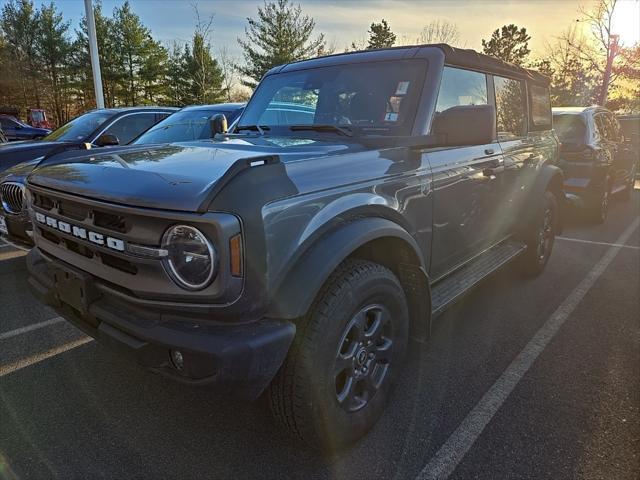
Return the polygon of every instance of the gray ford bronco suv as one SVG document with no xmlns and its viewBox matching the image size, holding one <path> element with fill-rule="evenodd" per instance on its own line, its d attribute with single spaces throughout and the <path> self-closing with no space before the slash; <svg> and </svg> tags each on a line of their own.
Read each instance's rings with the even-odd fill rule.
<svg viewBox="0 0 640 480">
<path fill-rule="evenodd" d="M 559 208 L 563 200 L 561 171 L 557 168 L 558 142 L 553 130 L 547 77 L 473 52 L 442 45 L 425 45 L 334 55 L 275 67 L 265 75 L 235 126 L 225 133 L 224 118 L 214 118 L 215 139 L 190 143 L 126 147 L 42 163 L 28 177 L 27 200 L 33 222 L 36 247 L 28 254 L 29 281 L 35 293 L 61 315 L 99 341 L 130 356 L 149 369 L 189 384 L 206 385 L 250 399 L 266 393 L 275 416 L 296 435 L 313 446 L 334 448 L 354 442 L 376 423 L 402 370 L 409 339 L 429 336 L 431 319 L 492 272 L 511 261 L 527 275 L 540 274 L 549 258 L 559 224 Z"/>
</svg>

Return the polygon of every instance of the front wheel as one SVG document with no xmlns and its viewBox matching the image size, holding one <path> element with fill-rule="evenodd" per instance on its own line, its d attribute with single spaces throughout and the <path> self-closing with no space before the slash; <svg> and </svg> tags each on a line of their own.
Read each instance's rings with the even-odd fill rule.
<svg viewBox="0 0 640 480">
<path fill-rule="evenodd" d="M 293 345 L 285 362 L 269 389 L 270 406 L 274 416 L 295 435 L 314 447 L 324 450 L 337 450 L 356 441 L 374 425 L 382 413 L 391 390 L 400 372 L 407 347 L 409 316 L 405 294 L 396 276 L 388 269 L 378 264 L 360 260 L 348 260 L 337 269 L 324 286 L 307 316 L 300 324 Z"/>
<path fill-rule="evenodd" d="M 531 226 L 527 229 L 523 239 L 527 247 L 525 253 L 518 259 L 517 266 L 520 271 L 526 275 L 531 276 L 539 275 L 544 269 L 550 257 L 554 245 L 558 222 L 558 211 L 557 200 L 554 194 L 549 191 L 545 191 L 543 200 Z"/>
</svg>

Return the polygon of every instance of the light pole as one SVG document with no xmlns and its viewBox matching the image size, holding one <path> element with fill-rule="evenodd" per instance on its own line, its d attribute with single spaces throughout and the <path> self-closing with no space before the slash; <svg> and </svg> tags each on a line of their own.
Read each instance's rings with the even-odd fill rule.
<svg viewBox="0 0 640 480">
<path fill-rule="evenodd" d="M 97 37 L 95 23 L 94 12 L 92 4 L 92 0 L 84 0 L 87 23 L 88 37 L 93 79 L 97 108 L 104 108 L 104 100 L 100 64 L 98 53 Z"/>
</svg>

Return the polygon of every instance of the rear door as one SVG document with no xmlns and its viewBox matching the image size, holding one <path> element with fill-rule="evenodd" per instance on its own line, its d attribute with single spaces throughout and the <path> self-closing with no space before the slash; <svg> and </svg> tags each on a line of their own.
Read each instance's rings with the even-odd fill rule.
<svg viewBox="0 0 640 480">
<path fill-rule="evenodd" d="M 518 219 L 518 214 L 522 209 L 536 175 L 528 175 L 542 161 L 542 157 L 536 145 L 536 137 L 528 135 L 528 108 L 526 83 L 520 79 L 493 76 L 493 83 L 497 116 L 497 128 L 498 140 L 504 156 L 504 184 L 503 196 L 500 202 L 500 214 L 493 218 L 493 228 L 497 237 L 505 237 L 511 232 Z"/>
<path fill-rule="evenodd" d="M 503 160 L 498 141 L 489 144 L 437 149 L 428 152 L 427 157 L 432 168 L 434 193 L 433 214 L 433 231 L 431 275 L 434 280 L 452 270 L 480 252 L 495 240 L 494 224 L 499 216 L 498 211 L 502 186 L 502 174 Z M 490 100 L 487 74 L 451 67 L 444 67 L 434 121 L 437 121 L 438 113 L 455 106 L 488 104 Z"/>
</svg>

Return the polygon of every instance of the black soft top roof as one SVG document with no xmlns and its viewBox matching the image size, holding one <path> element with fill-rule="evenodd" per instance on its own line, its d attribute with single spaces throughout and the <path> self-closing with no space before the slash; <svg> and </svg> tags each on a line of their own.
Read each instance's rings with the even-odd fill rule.
<svg viewBox="0 0 640 480">
<path fill-rule="evenodd" d="M 441 49 L 445 55 L 445 63 L 465 67 L 471 69 L 489 71 L 498 75 L 515 76 L 536 83 L 548 86 L 551 80 L 548 77 L 534 70 L 527 69 L 475 51 L 470 49 L 464 49 L 452 47 L 446 44 L 433 44 L 432 46 Z"/>
<path fill-rule="evenodd" d="M 541 85 L 548 86 L 550 82 L 549 78 L 539 72 L 521 67 L 477 52 L 473 50 L 456 48 L 446 44 L 427 44 L 423 45 L 406 46 L 342 53 L 295 62 L 273 68 L 266 74 L 299 70 L 309 68 L 360 62 L 408 59 L 419 57 L 424 57 L 429 49 L 437 48 L 443 52 L 446 64 L 453 65 L 474 70 L 484 71 L 498 75 L 508 76 L 530 81 Z"/>
</svg>

